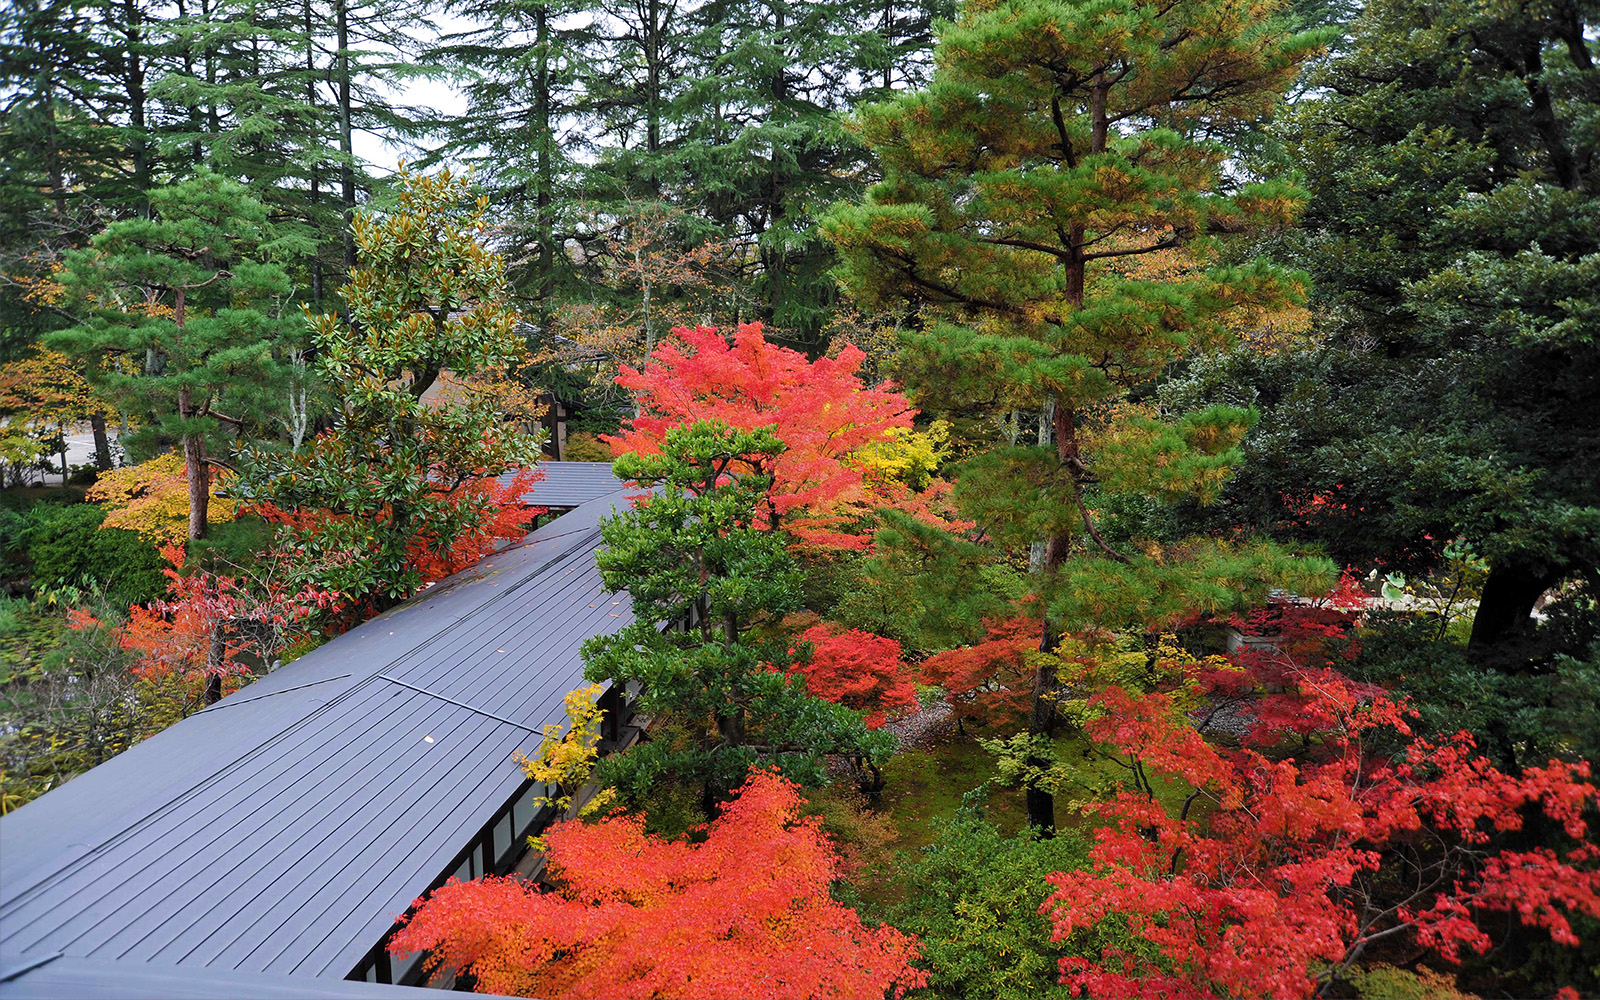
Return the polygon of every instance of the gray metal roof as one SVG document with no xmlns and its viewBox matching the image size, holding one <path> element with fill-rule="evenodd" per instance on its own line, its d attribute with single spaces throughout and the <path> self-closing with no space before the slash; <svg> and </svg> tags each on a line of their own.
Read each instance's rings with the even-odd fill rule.
<svg viewBox="0 0 1600 1000">
<path fill-rule="evenodd" d="M 547 462 L 540 462 L 536 469 L 542 470 L 545 476 L 522 496 L 525 503 L 556 508 L 569 508 L 616 493 L 624 485 L 613 475 L 611 463 L 593 462 Z M 499 478 L 503 484 L 509 482 L 514 473 L 504 473 Z"/>
<path fill-rule="evenodd" d="M 599 520 L 623 500 L 618 492 L 587 502 L 528 537 L 41 797 L 0 820 L 0 965 L 13 967 L 53 954 L 98 961 L 338 979 L 349 973 L 524 781 L 510 754 L 536 745 L 539 726 L 564 719 L 562 697 L 581 681 L 580 644 L 589 636 L 621 629 L 633 618 L 625 596 L 607 594 L 594 563 Z"/>
</svg>

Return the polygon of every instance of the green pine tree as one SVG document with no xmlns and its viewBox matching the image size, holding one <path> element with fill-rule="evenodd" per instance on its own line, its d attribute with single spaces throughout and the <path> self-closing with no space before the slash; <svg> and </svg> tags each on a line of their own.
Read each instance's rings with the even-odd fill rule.
<svg viewBox="0 0 1600 1000">
<path fill-rule="evenodd" d="M 887 734 L 869 733 L 859 713 L 808 694 L 803 680 L 785 675 L 795 656 L 784 636 L 772 634 L 771 625 L 801 605 L 801 573 L 781 533 L 757 528 L 755 512 L 771 480 L 765 470 L 784 447 L 769 430 L 736 431 L 715 420 L 668 430 L 661 455 L 626 454 L 617 460 L 617 474 L 654 492 L 602 524 L 606 546 L 596 558 L 607 587 L 629 592 L 636 622 L 614 635 L 594 637 L 585 644 L 586 678 L 621 685 L 640 682 L 642 712 L 687 731 L 687 739 L 658 738 L 602 762 L 601 775 L 636 803 L 663 777 L 702 787 L 710 800 L 737 788 L 751 767 L 778 765 L 801 781 L 820 783 L 822 755 L 844 753 L 873 774 L 893 744 Z M 736 464 L 756 470 L 732 477 L 727 471 Z"/>
<path fill-rule="evenodd" d="M 1001 444 L 966 462 L 957 487 L 966 510 L 998 541 L 1017 548 L 1038 539 L 1048 647 L 1063 626 L 1132 626 L 1135 616 L 1171 605 L 1171 587 L 1188 579 L 1204 592 L 1264 591 L 1273 559 L 1254 560 L 1249 577 L 1224 584 L 1237 565 L 1232 552 L 1188 553 L 1217 567 L 1172 571 L 1185 552 L 1137 553 L 1114 547 L 1097 525 L 1096 504 L 1121 493 L 1214 494 L 1254 416 L 1249 411 L 1218 405 L 1176 423 L 1122 404 L 1182 356 L 1229 340 L 1228 320 L 1238 309 L 1272 307 L 1299 294 L 1304 279 L 1261 261 L 1218 266 L 1206 254 L 1215 233 L 1289 222 L 1303 198 L 1288 182 L 1239 182 L 1228 169 L 1227 126 L 1269 115 L 1304 60 L 1321 48 L 1321 35 L 1290 35 L 1278 24 L 1274 1 L 1015 0 L 971 3 L 940 39 L 931 87 L 861 111 L 855 127 L 883 164 L 884 176 L 862 204 L 835 206 L 822 225 L 841 255 L 840 278 L 857 299 L 891 309 L 917 308 L 923 328 L 906 339 L 905 372 L 925 408 L 1001 417 L 1019 411 L 1041 413 L 1037 445 Z M 1054 724 L 1054 669 L 1041 657 L 1031 730 L 1047 734 Z M 1042 789 L 1029 788 L 1030 819 L 1049 827 L 1054 805 Z M 1133 270 L 1147 255 L 1168 255 L 1172 273 L 1148 281 Z M 1084 609 L 1114 610 L 1119 620 L 1083 620 Z M 1085 587 L 1119 595 L 1116 600 L 1084 601 Z"/>
<path fill-rule="evenodd" d="M 116 221 L 94 237 L 85 249 L 67 252 L 61 277 L 76 324 L 46 336 L 45 345 L 81 359 L 98 391 L 128 412 L 146 415 L 148 423 L 126 441 L 134 449 L 175 441 L 181 445 L 186 463 L 190 501 L 189 538 L 205 537 L 212 465 L 227 463 L 228 442 L 240 438 L 265 417 L 266 391 L 281 381 L 280 349 L 300 319 L 288 314 L 293 289 L 281 262 L 305 251 L 304 239 L 276 233 L 263 206 L 240 185 L 203 169 L 195 177 L 150 191 L 150 218 Z"/>
<path fill-rule="evenodd" d="M 1327 516 L 1311 535 L 1352 563 L 1377 559 L 1418 572 L 1438 564 L 1452 540 L 1466 540 L 1491 566 L 1470 634 L 1474 656 L 1500 659 L 1494 648 L 1528 634 L 1534 602 L 1561 581 L 1600 574 L 1600 246 L 1600 45 L 1594 40 L 1600 17 L 1592 5 L 1565 2 L 1539 7 L 1383 0 L 1365 5 L 1343 53 L 1312 78 L 1317 89 L 1281 130 L 1311 192 L 1303 236 L 1285 242 L 1314 273 L 1332 338 L 1328 347 L 1257 380 L 1273 434 L 1240 485 L 1260 518 L 1267 492 L 1339 492 L 1338 501 L 1360 518 Z M 1278 464 L 1286 448 L 1296 453 L 1292 471 Z"/>
</svg>

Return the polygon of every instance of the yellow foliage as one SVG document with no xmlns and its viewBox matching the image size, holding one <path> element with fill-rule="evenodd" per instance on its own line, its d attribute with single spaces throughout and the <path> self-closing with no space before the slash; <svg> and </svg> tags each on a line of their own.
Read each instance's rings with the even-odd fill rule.
<svg viewBox="0 0 1600 1000">
<path fill-rule="evenodd" d="M 1163 632 L 1156 640 L 1155 650 L 1148 650 L 1140 637 L 1128 636 L 1101 637 L 1064 635 L 1053 652 L 1030 655 L 1058 657 L 1057 674 L 1072 694 L 1057 703 L 1062 716 L 1081 728 L 1101 712 L 1089 704 L 1091 694 L 1113 685 L 1135 692 L 1163 690 L 1170 694 L 1176 712 L 1187 713 L 1201 704 L 1199 687 L 1195 679 L 1199 666 L 1209 671 L 1237 668 L 1224 656 L 1195 657 L 1179 644 L 1175 635 Z"/>
<path fill-rule="evenodd" d="M 900 481 L 915 490 L 925 489 L 940 465 L 948 455 L 951 426 L 947 421 L 937 420 L 925 431 L 917 431 L 911 428 L 889 428 L 885 439 L 869 443 L 856 450 L 851 457 L 853 464 L 878 479 Z"/>
<path fill-rule="evenodd" d="M 86 494 L 86 499 L 99 505 L 108 512 L 102 527 L 134 530 L 159 543 L 179 543 L 187 536 L 189 513 L 188 485 L 184 460 L 177 452 L 169 452 L 141 464 L 105 472 Z M 233 521 L 237 515 L 237 501 L 216 495 L 226 482 L 226 471 L 213 469 L 208 520 L 213 524 Z"/>
<path fill-rule="evenodd" d="M 62 426 L 88 416 L 97 407 L 89 385 L 80 371 L 63 355 L 36 347 L 24 356 L 0 367 L 0 413 L 20 413 L 30 422 L 41 425 Z"/>
<path fill-rule="evenodd" d="M 538 797 L 535 801 L 539 806 L 552 805 L 562 813 L 571 808 L 574 794 L 588 777 L 599 754 L 600 727 L 604 712 L 597 704 L 602 688 L 598 683 L 570 691 L 565 697 L 564 704 L 570 723 L 563 735 L 561 724 L 550 724 L 543 727 L 541 744 L 536 754 L 530 757 L 517 752 L 513 759 L 522 766 L 527 778 L 554 786 L 555 795 Z M 615 798 L 612 789 L 605 789 L 593 796 L 581 809 L 580 815 L 587 816 L 603 810 Z"/>
</svg>

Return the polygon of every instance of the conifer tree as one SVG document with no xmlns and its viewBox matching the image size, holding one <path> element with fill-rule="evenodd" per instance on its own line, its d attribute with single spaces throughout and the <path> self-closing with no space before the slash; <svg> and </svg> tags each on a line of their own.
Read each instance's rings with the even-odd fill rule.
<svg viewBox="0 0 1600 1000">
<path fill-rule="evenodd" d="M 1235 358 L 1229 380 L 1251 383 L 1264 412 L 1263 435 L 1230 498 L 1235 519 L 1284 526 L 1351 563 L 1377 562 L 1415 574 L 1441 564 L 1446 545 L 1466 540 L 1490 566 L 1469 639 L 1475 659 L 1514 672 L 1528 668 L 1533 610 L 1540 597 L 1566 580 L 1594 579 L 1600 564 L 1600 269 L 1600 69 L 1600 11 L 1581 2 L 1534 6 L 1385 0 L 1364 4 L 1343 52 L 1310 78 L 1317 89 L 1278 130 L 1311 193 L 1303 231 L 1280 242 L 1313 273 L 1329 337 L 1317 352 L 1264 362 Z M 1284 496 L 1311 508 L 1286 517 Z"/>
<path fill-rule="evenodd" d="M 444 37 L 430 56 L 448 63 L 463 76 L 468 103 L 467 112 L 447 124 L 448 145 L 438 153 L 473 166 L 475 182 L 488 194 L 493 210 L 504 217 L 510 276 L 518 295 L 527 301 L 530 318 L 542 331 L 547 328 L 565 259 L 557 242 L 570 230 L 582 175 L 574 156 L 587 146 L 582 119 L 590 104 L 579 83 L 592 72 L 588 62 L 595 54 L 595 24 L 584 15 L 586 4 L 570 0 L 461 0 L 449 9 L 481 27 Z"/>
<path fill-rule="evenodd" d="M 1240 183 L 1225 169 L 1227 126 L 1267 115 L 1321 38 L 1284 32 L 1273 0 L 1148 2 L 1144 0 L 985 0 L 971 4 L 940 40 L 931 87 L 861 111 L 855 128 L 883 163 L 884 177 L 861 204 L 836 206 L 824 220 L 823 230 L 839 249 L 843 284 L 862 301 L 890 308 L 919 307 L 923 326 L 905 345 L 908 382 L 924 391 L 923 406 L 997 416 L 1019 409 L 1042 413 L 1038 446 L 998 446 L 966 463 L 960 489 L 967 511 L 999 541 L 1021 546 L 1041 537 L 1046 648 L 1065 625 L 1130 623 L 1069 621 L 1084 585 L 1140 592 L 1145 572 L 1168 558 L 1114 547 L 1097 527 L 1095 498 L 1116 493 L 1212 493 L 1254 415 L 1220 405 L 1172 423 L 1122 402 L 1180 356 L 1227 340 L 1226 318 L 1234 309 L 1270 307 L 1300 293 L 1301 279 L 1260 260 L 1233 266 L 1196 266 L 1170 281 L 1140 281 L 1127 273 L 1129 264 L 1148 254 L 1180 253 L 1203 265 L 1214 233 L 1290 221 L 1302 198 L 1290 183 L 1271 181 Z M 1031 729 L 1047 733 L 1053 725 L 1053 657 L 1040 657 Z M 1030 787 L 1030 818 L 1048 828 L 1054 810 L 1047 794 Z M 1061 587 L 1071 556 L 1094 565 Z"/>
<path fill-rule="evenodd" d="M 82 359 L 98 391 L 126 411 L 148 415 L 149 423 L 129 442 L 136 447 L 176 440 L 184 452 L 190 502 L 188 538 L 205 537 L 212 465 L 228 462 L 220 453 L 261 415 L 261 391 L 280 381 L 278 349 L 290 334 L 284 313 L 292 288 L 280 261 L 305 251 L 304 241 L 274 232 L 264 207 L 239 184 L 203 170 L 193 178 L 150 191 L 150 218 L 117 221 L 95 236 L 86 249 L 68 252 L 62 277 L 77 324 L 46 336 L 46 345 Z"/>
<path fill-rule="evenodd" d="M 737 787 L 751 767 L 779 764 L 807 781 L 819 781 L 822 754 L 848 755 L 874 773 L 891 745 L 887 735 L 869 733 L 859 713 L 808 694 L 803 676 L 789 676 L 795 653 L 782 636 L 770 636 L 770 625 L 801 605 L 801 574 L 781 532 L 764 530 L 755 511 L 771 483 L 771 463 L 784 447 L 768 428 L 746 432 L 711 419 L 666 431 L 658 454 L 625 453 L 616 462 L 617 475 L 654 491 L 601 525 L 607 547 L 596 556 L 606 586 L 629 592 L 636 622 L 614 635 L 593 637 L 584 646 L 587 679 L 617 684 L 642 683 L 642 711 L 685 728 L 684 741 L 663 736 L 602 762 L 600 774 L 636 803 L 662 775 L 702 787 L 709 802 Z"/>
</svg>

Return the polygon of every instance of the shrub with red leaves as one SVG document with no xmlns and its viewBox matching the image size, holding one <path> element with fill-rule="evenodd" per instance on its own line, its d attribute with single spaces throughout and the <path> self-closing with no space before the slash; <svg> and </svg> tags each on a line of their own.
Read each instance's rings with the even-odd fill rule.
<svg viewBox="0 0 1600 1000">
<path fill-rule="evenodd" d="M 902 660 L 901 646 L 897 641 L 857 629 L 848 629 L 833 623 L 821 623 L 806 630 L 800 638 L 814 647 L 810 660 L 794 669 L 804 676 L 808 690 L 812 695 L 865 712 L 868 728 L 880 728 L 889 717 L 914 710 L 918 704 L 914 681 Z"/>
<path fill-rule="evenodd" d="M 1440 742 L 1410 738 L 1406 709 L 1379 690 L 1350 682 L 1323 658 L 1303 669 L 1286 651 L 1301 618 L 1312 632 L 1332 627 L 1312 615 L 1283 609 L 1285 644 L 1245 655 L 1230 691 L 1266 690 L 1247 747 L 1227 751 L 1202 739 L 1170 693 L 1137 695 L 1112 687 L 1091 700 L 1103 712 L 1088 734 L 1148 769 L 1184 780 L 1194 791 L 1176 817 L 1146 792 L 1124 792 L 1089 810 L 1100 817 L 1090 869 L 1051 875 L 1056 890 L 1043 904 L 1058 941 L 1086 942 L 1096 922 L 1114 917 L 1150 946 L 1135 953 L 1109 946 L 1096 958 L 1062 958 L 1062 982 L 1097 1000 L 1139 997 L 1310 997 L 1377 942 L 1403 935 L 1453 961 L 1463 948 L 1482 953 L 1493 943 L 1478 916 L 1499 910 L 1567 945 L 1578 944 L 1569 915 L 1600 917 L 1600 848 L 1589 822 L 1600 796 L 1587 763 L 1552 762 L 1515 776 L 1496 770 L 1464 731 Z M 1506 840 L 1534 816 L 1566 835 L 1564 846 L 1513 850 Z M 1406 747 L 1398 757 L 1377 756 L 1369 744 L 1399 737 Z M 1209 687 L 1229 671 L 1193 678 Z M 1208 805 L 1204 819 L 1190 806 Z"/>
<path fill-rule="evenodd" d="M 449 883 L 425 899 L 389 946 L 395 956 L 428 950 L 431 964 L 469 972 L 483 991 L 550 998 L 853 998 L 895 996 L 925 983 L 925 975 L 908 964 L 920 954 L 916 940 L 890 927 L 870 928 L 828 895 L 838 861 L 816 817 L 801 817 L 798 787 L 772 772 L 755 772 L 715 820 L 701 829 L 703 842 L 672 841 L 644 833 L 643 817 L 614 816 L 592 824 L 560 823 L 545 837 L 553 892 L 508 877 Z"/>
</svg>

